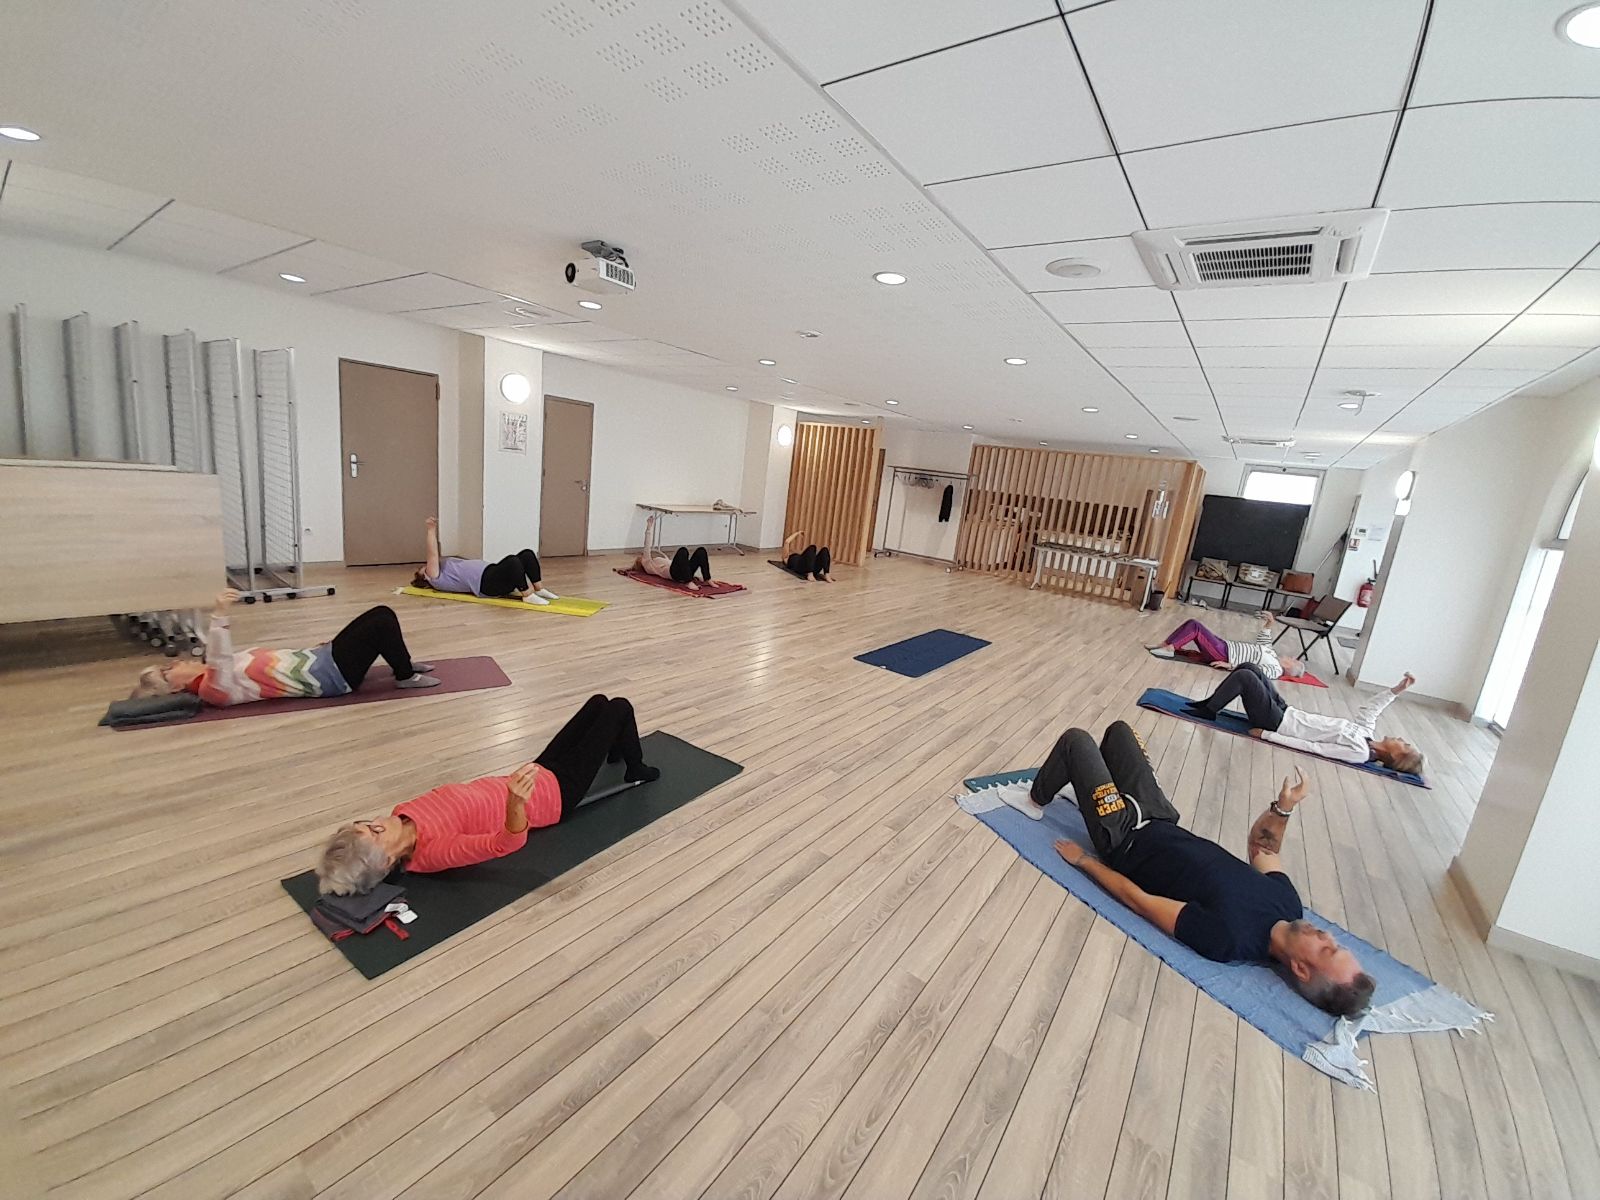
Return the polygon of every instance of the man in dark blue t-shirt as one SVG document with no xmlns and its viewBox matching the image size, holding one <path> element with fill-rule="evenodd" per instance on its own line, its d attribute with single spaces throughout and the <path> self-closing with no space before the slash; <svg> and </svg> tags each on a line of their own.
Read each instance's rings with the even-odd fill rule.
<svg viewBox="0 0 1600 1200">
<path fill-rule="evenodd" d="M 1085 730 L 1073 728 L 1060 738 L 1031 786 L 1030 801 L 1040 811 L 1070 782 L 1099 857 L 1069 839 L 1055 843 L 1064 860 L 1080 868 L 1116 899 L 1196 951 L 1217 961 L 1257 960 L 1281 963 L 1306 999 L 1334 1015 L 1353 1016 L 1367 1008 L 1375 985 L 1356 959 L 1325 932 L 1303 919 L 1303 905 L 1278 858 L 1287 822 L 1308 788 L 1297 767 L 1295 783 L 1285 778 L 1277 799 L 1256 821 L 1249 835 L 1250 864 L 1178 824 L 1179 815 L 1162 791 L 1136 733 L 1124 722 L 1112 723 L 1099 747 Z"/>
</svg>

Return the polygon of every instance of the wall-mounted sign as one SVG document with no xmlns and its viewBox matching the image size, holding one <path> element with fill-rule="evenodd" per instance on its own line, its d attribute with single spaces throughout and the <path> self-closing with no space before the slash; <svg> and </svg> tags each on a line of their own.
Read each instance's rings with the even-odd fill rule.
<svg viewBox="0 0 1600 1200">
<path fill-rule="evenodd" d="M 500 417 L 500 432 L 499 445 L 501 450 L 525 454 L 527 450 L 528 414 L 524 412 L 501 412 Z"/>
</svg>

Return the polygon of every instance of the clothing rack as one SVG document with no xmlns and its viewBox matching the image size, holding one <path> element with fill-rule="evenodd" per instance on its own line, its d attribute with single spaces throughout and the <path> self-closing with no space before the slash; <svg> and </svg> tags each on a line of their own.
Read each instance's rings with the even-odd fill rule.
<svg viewBox="0 0 1600 1200">
<path fill-rule="evenodd" d="M 934 488 L 958 484 L 965 486 L 970 483 L 971 475 L 965 472 L 956 472 L 904 466 L 893 466 L 888 497 L 884 509 L 883 531 L 880 549 L 874 550 L 874 557 L 891 556 L 897 552 L 905 553 L 897 546 L 889 546 L 889 530 L 894 502 L 896 484 L 918 488 Z M 959 514 L 964 497 L 958 496 L 952 511 Z M 903 539 L 905 515 L 905 508 L 902 502 L 900 533 Z"/>
</svg>

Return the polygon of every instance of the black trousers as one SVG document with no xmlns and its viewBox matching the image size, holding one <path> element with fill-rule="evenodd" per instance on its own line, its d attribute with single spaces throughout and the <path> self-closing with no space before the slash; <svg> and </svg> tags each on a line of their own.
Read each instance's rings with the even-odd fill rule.
<svg viewBox="0 0 1600 1200">
<path fill-rule="evenodd" d="M 697 571 L 701 573 L 706 582 L 712 581 L 707 550 L 703 546 L 695 549 L 692 553 L 685 547 L 680 547 L 676 552 L 670 564 L 670 573 L 672 580 L 680 584 L 686 584 L 694 578 Z"/>
<path fill-rule="evenodd" d="M 803 552 L 789 555 L 786 561 L 787 569 L 803 578 L 810 574 L 820 578 L 828 573 L 831 567 L 831 554 L 827 547 L 819 549 L 814 545 L 810 545 Z"/>
<path fill-rule="evenodd" d="M 602 765 L 609 759 L 621 758 L 631 775 L 644 762 L 633 708 L 629 700 L 596 694 L 560 729 L 534 761 L 551 772 L 558 780 L 562 801 L 563 820 L 578 806 L 592 785 Z"/>
<path fill-rule="evenodd" d="M 372 608 L 356 617 L 334 636 L 330 644 L 333 660 L 350 687 L 354 690 L 360 686 L 374 662 L 381 656 L 398 680 L 408 678 L 416 673 L 395 612 L 389 606 L 381 605 Z"/>
<path fill-rule="evenodd" d="M 1072 783 L 1080 810 L 1088 827 L 1098 857 L 1112 863 L 1141 819 L 1179 821 L 1179 815 L 1162 790 L 1138 736 L 1126 722 L 1118 721 L 1108 726 L 1098 747 L 1087 730 L 1072 728 L 1062 735 L 1039 771 L 1031 790 L 1034 802 L 1047 805 L 1068 782 Z M 1137 803 L 1137 809 L 1124 799 L 1131 796 Z"/>
<path fill-rule="evenodd" d="M 510 555 L 485 567 L 480 580 L 480 588 L 483 596 L 504 597 L 525 592 L 530 586 L 542 582 L 542 569 L 536 554 L 530 549 L 524 549 L 514 555 Z"/>
<path fill-rule="evenodd" d="M 1277 731 L 1288 706 L 1271 682 L 1256 664 L 1242 664 L 1232 670 L 1210 697 L 1198 703 L 1215 717 L 1234 699 L 1239 699 L 1252 726 L 1269 731 Z"/>
</svg>

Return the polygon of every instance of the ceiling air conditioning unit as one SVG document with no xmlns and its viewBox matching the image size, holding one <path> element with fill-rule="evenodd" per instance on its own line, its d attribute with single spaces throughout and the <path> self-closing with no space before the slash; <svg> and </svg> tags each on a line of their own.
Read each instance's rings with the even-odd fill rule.
<svg viewBox="0 0 1600 1200">
<path fill-rule="evenodd" d="M 1291 448 L 1296 444 L 1293 437 L 1278 439 L 1259 437 L 1239 437 L 1225 434 L 1223 440 L 1234 445 L 1271 448 Z"/>
<path fill-rule="evenodd" d="M 1388 215 L 1388 209 L 1367 209 L 1139 232 L 1131 235 L 1156 286 L 1172 291 L 1338 281 L 1362 278 L 1369 273 Z"/>
</svg>

